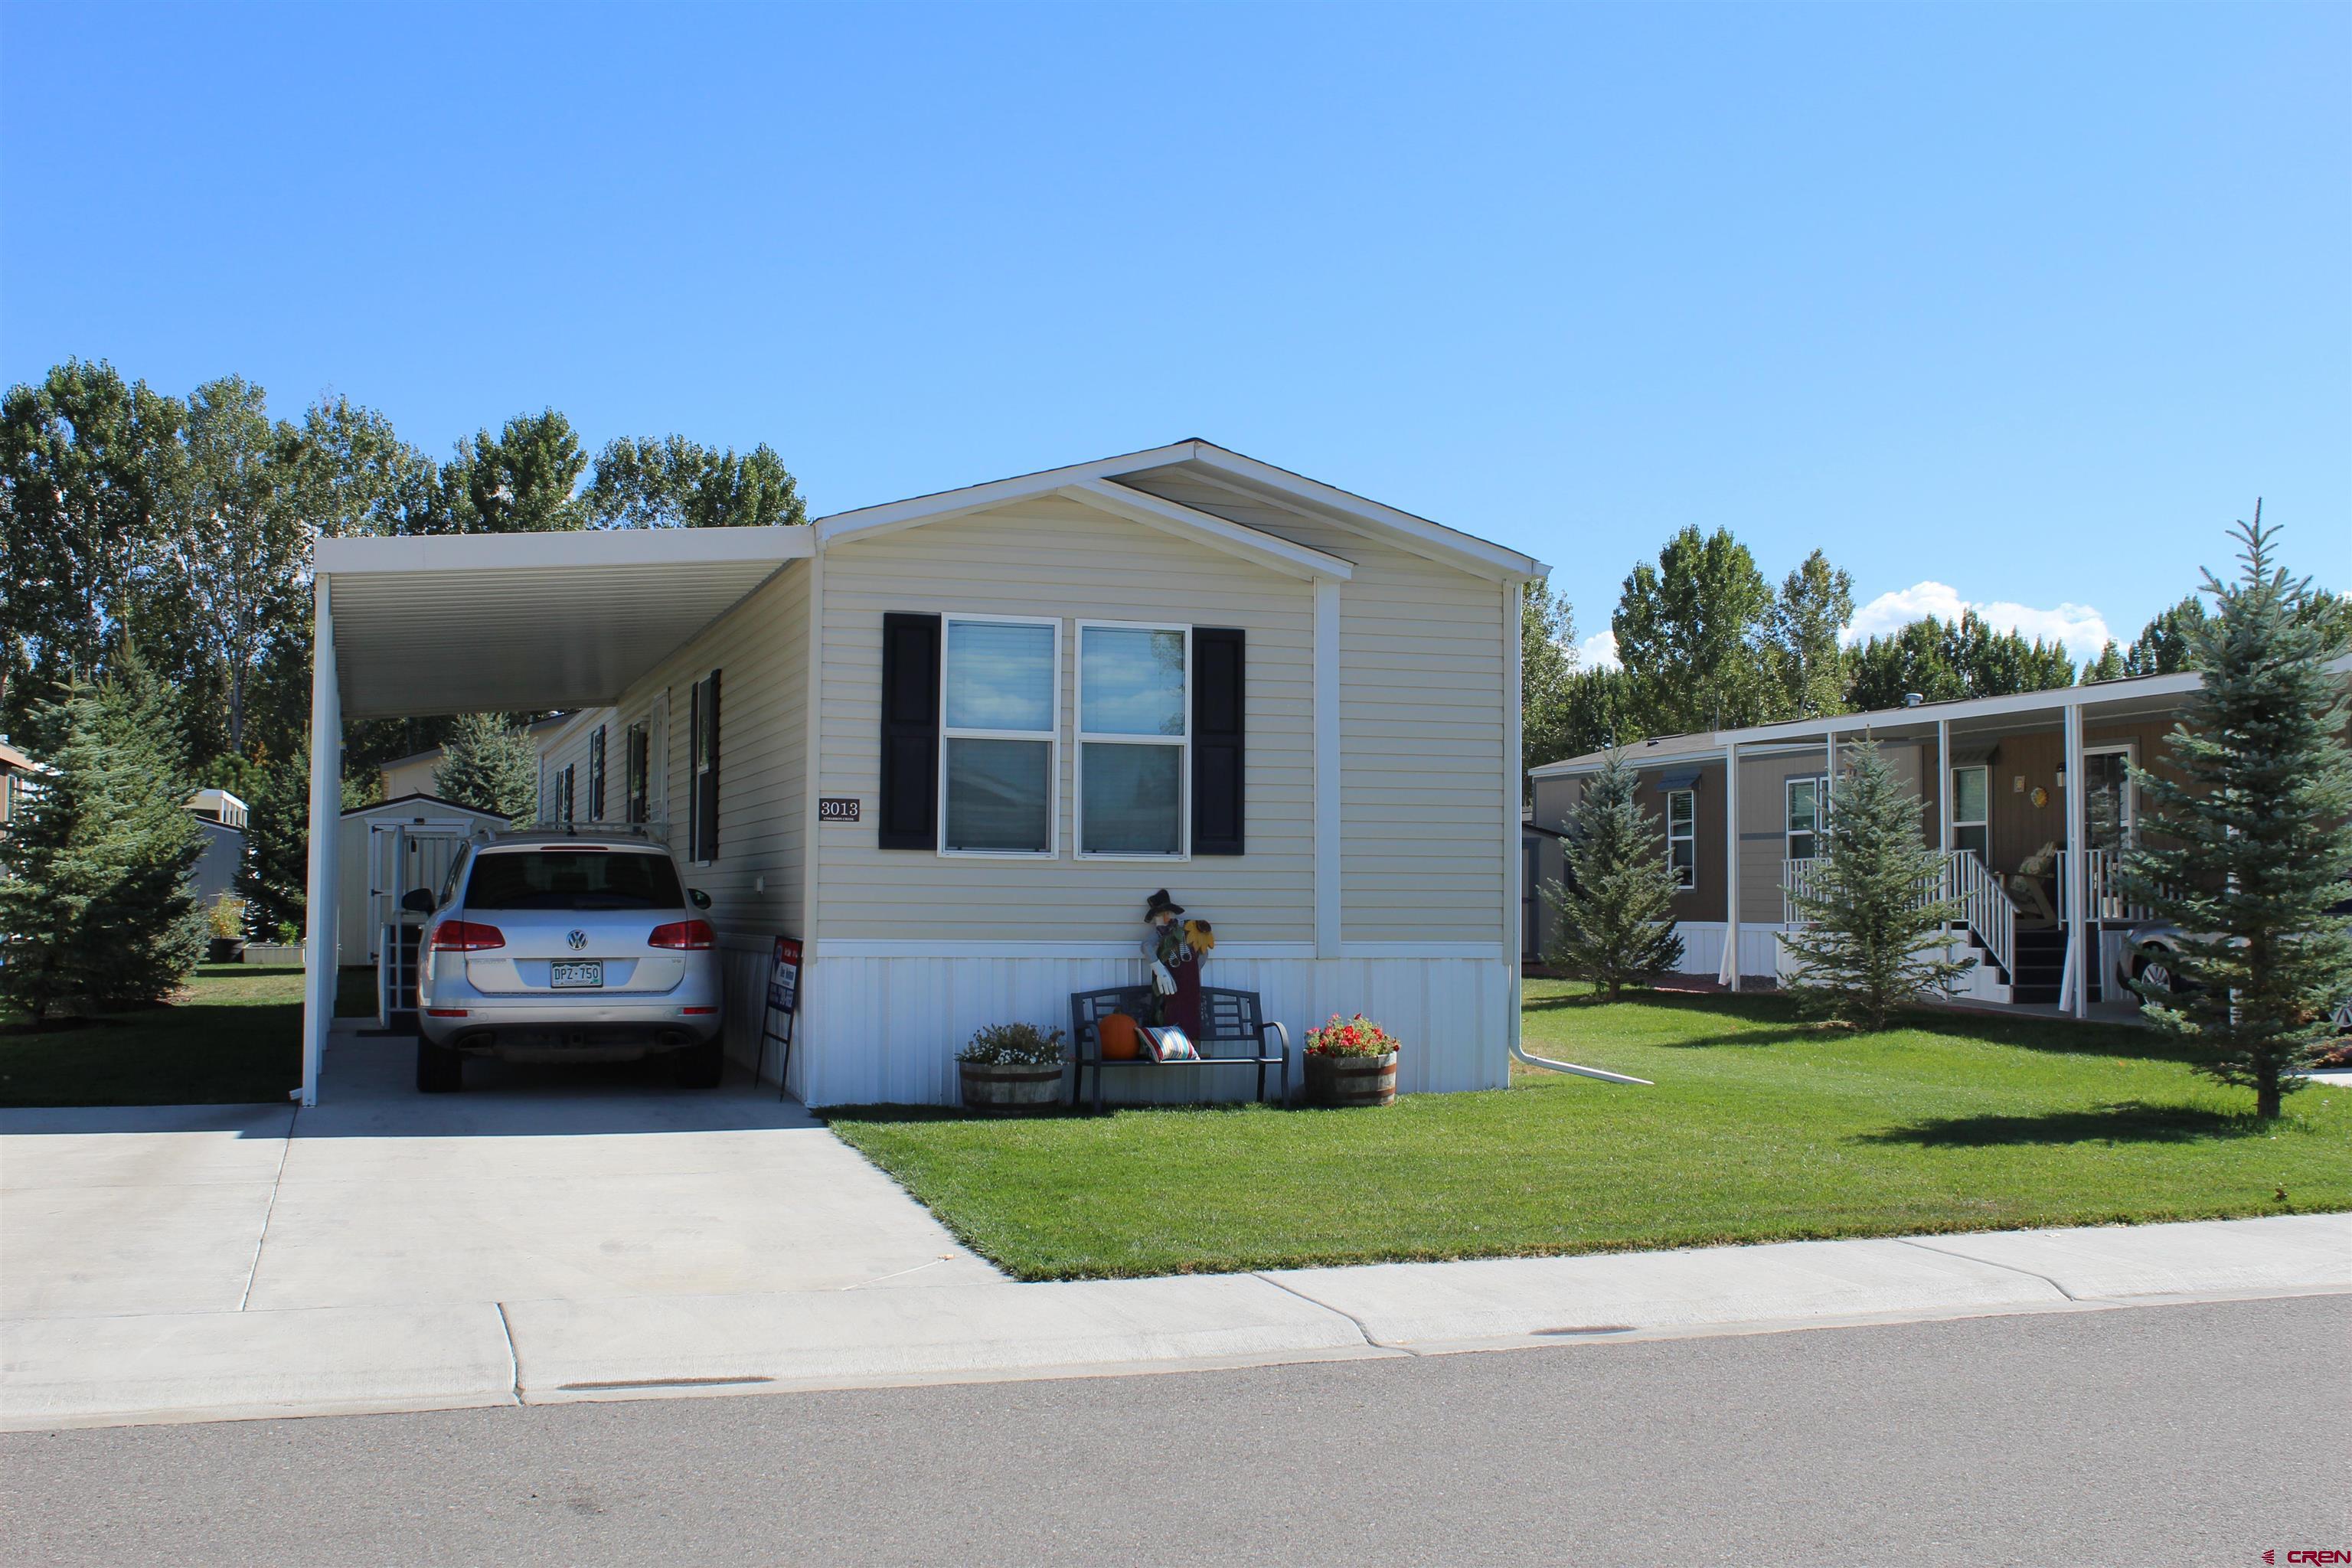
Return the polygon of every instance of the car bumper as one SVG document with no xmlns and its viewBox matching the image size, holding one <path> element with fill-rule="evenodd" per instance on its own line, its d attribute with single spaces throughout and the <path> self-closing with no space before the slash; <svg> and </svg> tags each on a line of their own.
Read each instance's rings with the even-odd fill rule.
<svg viewBox="0 0 2352 1568">
<path fill-rule="evenodd" d="M 417 1024 L 425 1040 L 470 1051 L 574 1053 L 675 1049 L 705 1042 L 719 1033 L 724 1018 L 723 994 L 716 964 L 691 969 L 684 982 L 664 993 L 637 994 L 542 994 L 525 995 L 480 993 L 457 974 L 436 974 L 421 1002 Z"/>
</svg>

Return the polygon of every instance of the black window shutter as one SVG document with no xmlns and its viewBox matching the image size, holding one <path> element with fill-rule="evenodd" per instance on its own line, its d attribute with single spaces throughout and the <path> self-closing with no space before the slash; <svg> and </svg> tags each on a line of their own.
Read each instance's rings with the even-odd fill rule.
<svg viewBox="0 0 2352 1568">
<path fill-rule="evenodd" d="M 1245 647 L 1243 629 L 1198 627 L 1193 630 L 1192 854 L 1238 857 L 1244 853 L 1244 777 Z"/>
<path fill-rule="evenodd" d="M 883 849 L 936 850 L 938 841 L 938 755 L 940 704 L 940 681 L 941 621 L 937 615 L 887 613 L 883 618 L 879 803 L 877 845 Z"/>
<path fill-rule="evenodd" d="M 720 752 L 720 672 L 713 670 L 705 681 L 699 714 L 705 767 L 696 782 L 697 859 L 714 861 L 719 856 L 719 814 Z"/>
</svg>

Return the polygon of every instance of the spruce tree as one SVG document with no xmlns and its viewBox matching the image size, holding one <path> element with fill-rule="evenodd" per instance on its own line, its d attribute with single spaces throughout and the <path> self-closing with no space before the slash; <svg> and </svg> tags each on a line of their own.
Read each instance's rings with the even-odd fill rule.
<svg viewBox="0 0 2352 1568">
<path fill-rule="evenodd" d="M 60 700 L 42 704 L 34 715 L 33 737 L 49 767 L 0 847 L 0 931 L 5 931 L 5 963 L 0 964 L 0 996 L 38 1022 L 61 1010 L 103 1010 L 163 999 L 191 973 L 204 949 L 206 926 L 187 880 L 203 849 L 198 829 L 184 808 L 183 783 L 169 766 L 169 743 L 154 735 L 155 693 L 114 682 L 101 689 L 77 682 Z"/>
<path fill-rule="evenodd" d="M 1864 742 L 1844 751 L 1843 773 L 1833 783 L 1827 826 L 1809 884 L 1789 896 L 1803 922 L 1783 935 L 1783 945 L 1799 962 L 1788 985 L 1801 1007 L 1878 1029 L 1895 1009 L 1931 989 L 1946 992 L 1973 962 L 1947 959 L 1943 926 L 1959 916 L 1957 903 L 1940 899 L 1943 855 L 1925 839 L 1921 800 L 1895 778 L 1875 744 Z"/>
<path fill-rule="evenodd" d="M 2258 504 L 2253 523 L 2237 527 L 2242 571 L 2234 584 L 2204 577 L 2216 613 L 2182 622 L 2182 633 L 2202 683 L 2168 740 L 2172 773 L 2134 771 L 2143 804 L 2142 841 L 2126 861 L 2126 893 L 2182 931 L 2174 970 L 2187 988 L 2176 994 L 2143 990 L 2146 1015 L 2161 1026 L 2196 1038 L 2210 1053 L 2200 1067 L 2223 1082 L 2254 1089 L 2258 1116 L 2274 1119 L 2328 1033 L 2331 1009 L 2352 991 L 2352 921 L 2328 914 L 2352 873 L 2352 749 L 2347 749 L 2344 681 L 2326 667 L 2345 648 L 2342 634 L 2312 613 L 2309 580 L 2292 580 L 2274 560 L 2275 530 L 2263 527 Z"/>
<path fill-rule="evenodd" d="M 498 813 L 512 823 L 529 823 L 537 816 L 538 757 L 527 734 L 494 713 L 463 715 L 456 723 L 435 774 L 436 790 L 442 798 L 457 804 Z"/>
<path fill-rule="evenodd" d="M 1565 881 L 1547 885 L 1542 892 L 1558 918 L 1546 961 L 1565 973 L 1591 981 L 1608 1001 L 1617 1000 L 1625 985 L 1647 982 L 1677 967 L 1685 948 L 1671 910 L 1677 885 L 1667 862 L 1662 827 L 1641 809 L 1637 795 L 1638 775 L 1621 752 L 1612 750 L 1586 785 L 1569 823 L 1564 848 L 1568 872 Z"/>
</svg>

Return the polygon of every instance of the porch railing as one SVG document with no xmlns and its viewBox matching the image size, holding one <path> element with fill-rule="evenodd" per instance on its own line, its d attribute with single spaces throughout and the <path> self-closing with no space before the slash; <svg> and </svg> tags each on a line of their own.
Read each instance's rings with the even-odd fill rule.
<svg viewBox="0 0 2352 1568">
<path fill-rule="evenodd" d="M 1952 850 L 1945 857 L 1938 873 L 1922 881 L 1917 900 L 1921 906 L 1948 900 L 1958 903 L 1960 921 L 1973 931 L 2002 971 L 2014 974 L 2016 909 L 2004 888 L 1971 850 Z M 1782 861 L 1783 921 L 1791 925 L 1806 923 L 1798 899 L 1813 895 L 1821 861 L 1806 858 Z"/>
<path fill-rule="evenodd" d="M 2094 849 L 2087 852 L 2083 868 L 2086 897 L 2085 910 L 2088 919 L 2095 921 L 2140 922 L 2155 918 L 2146 906 L 2126 898 L 2122 887 L 2123 854 L 2113 849 Z M 2061 850 L 2057 856 L 2058 914 L 2062 921 L 2070 921 L 2078 884 L 2071 851 Z"/>
</svg>

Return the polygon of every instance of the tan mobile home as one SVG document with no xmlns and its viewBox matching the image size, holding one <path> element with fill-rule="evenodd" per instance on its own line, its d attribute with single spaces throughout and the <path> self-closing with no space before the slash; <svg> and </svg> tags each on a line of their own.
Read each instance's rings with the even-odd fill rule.
<svg viewBox="0 0 2352 1568">
<path fill-rule="evenodd" d="M 1675 910 L 1685 941 L 1685 970 L 1735 984 L 1779 976 L 1781 933 L 1796 918 L 1786 893 L 1807 875 L 1829 812 L 1839 747 L 1870 740 L 1922 800 L 1925 837 L 1946 853 L 1946 895 L 1961 900 L 1968 919 L 1958 932 L 1962 954 L 1979 959 L 1963 994 L 1976 1001 L 2062 1007 L 2077 1016 L 2137 1005 L 2116 982 L 2126 931 L 2150 917 L 2121 891 L 2122 855 L 2137 835 L 2140 804 L 2131 768 L 2161 773 L 2168 765 L 2166 737 L 2184 716 L 2200 678 L 2181 673 L 1636 742 L 1625 752 L 1639 772 L 1642 798 L 1660 826 L 1663 850 L 1683 885 Z M 1597 752 L 1535 767 L 1529 829 L 1564 830 L 1584 784 L 1603 760 Z M 1530 859 L 1540 886 L 1562 876 L 1559 840 L 1530 833 Z M 1539 897 L 1531 902 L 1529 950 L 1539 954 L 1554 917 Z"/>
<path fill-rule="evenodd" d="M 812 1104 L 952 1100 L 955 1050 L 982 1023 L 1064 1020 L 1070 992 L 1138 981 L 1143 900 L 1162 886 L 1216 931 L 1206 983 L 1258 991 L 1293 1040 L 1332 1011 L 1365 1010 L 1407 1041 L 1402 1087 L 1423 1090 L 1500 1087 L 1516 1037 L 1519 905 L 1518 595 L 1548 568 L 1528 556 L 1198 440 L 776 529 L 324 542 L 319 557 L 320 719 L 487 710 L 572 709 L 541 741 L 543 816 L 650 826 L 681 853 L 730 952 L 730 1050 L 771 1074 L 760 1006 L 774 938 L 800 939 L 807 960 L 789 1088 Z"/>
</svg>

